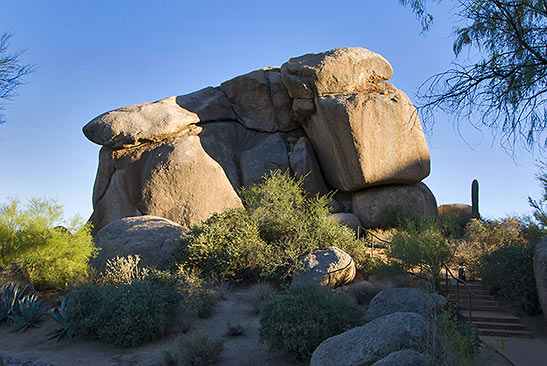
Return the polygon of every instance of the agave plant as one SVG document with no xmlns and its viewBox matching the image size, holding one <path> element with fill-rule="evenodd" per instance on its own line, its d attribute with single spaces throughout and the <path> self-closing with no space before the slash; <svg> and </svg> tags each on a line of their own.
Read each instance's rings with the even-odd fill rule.
<svg viewBox="0 0 547 366">
<path fill-rule="evenodd" d="M 35 294 L 31 294 L 20 299 L 17 305 L 7 317 L 16 323 L 10 330 L 10 332 L 19 331 L 23 331 L 30 327 L 40 327 L 39 321 L 43 316 L 47 315 L 47 309 L 43 305 L 41 300 Z"/>
<path fill-rule="evenodd" d="M 60 306 L 50 310 L 49 315 L 57 322 L 62 326 L 56 328 L 47 334 L 48 339 L 54 339 L 57 341 L 66 335 L 70 336 L 68 333 L 68 326 L 65 315 L 66 308 L 67 298 L 64 298 Z"/>
<path fill-rule="evenodd" d="M 27 288 L 27 286 L 22 287 L 13 283 L 5 285 L 0 286 L 1 293 L 0 304 L 0 322 L 6 321 L 12 312 L 19 302 L 23 294 Z"/>
</svg>

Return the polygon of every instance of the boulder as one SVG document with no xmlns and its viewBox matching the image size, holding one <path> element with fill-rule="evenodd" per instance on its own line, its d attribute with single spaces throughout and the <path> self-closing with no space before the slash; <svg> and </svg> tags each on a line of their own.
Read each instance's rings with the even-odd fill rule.
<svg viewBox="0 0 547 366">
<path fill-rule="evenodd" d="M 276 133 L 267 135 L 258 143 L 253 147 L 247 150 L 243 151 L 239 154 L 239 164 L 241 172 L 242 184 L 246 187 L 250 187 L 261 180 L 266 174 L 267 176 L 270 171 L 279 170 L 283 172 L 289 168 L 289 163 L 286 143 L 280 134 Z"/>
<path fill-rule="evenodd" d="M 369 188 L 358 192 L 352 195 L 352 203 L 353 213 L 359 217 L 363 227 L 368 228 L 382 227 L 385 223 L 382 221 L 383 217 L 383 212 L 388 208 L 393 208 L 398 207 L 407 212 L 422 217 L 433 217 L 438 216 L 436 198 L 425 184 L 420 182 L 412 185 L 392 185 Z"/>
<path fill-rule="evenodd" d="M 130 149 L 110 150 L 106 148 L 103 152 L 103 159 L 99 162 L 105 164 L 108 168 L 99 167 L 94 192 L 103 194 L 94 197 L 94 212 L 91 218 L 95 233 L 108 223 L 126 216 L 143 215 L 152 215 L 170 219 L 188 229 L 210 217 L 213 213 L 222 212 L 227 208 L 242 207 L 240 200 L 221 166 L 204 151 L 198 135 L 200 128 L 196 126 L 198 130 L 189 135 L 160 143 L 150 143 Z"/>
<path fill-rule="evenodd" d="M 346 226 L 351 229 L 357 234 L 360 233 L 360 229 L 361 223 L 359 219 L 356 215 L 349 213 L 335 213 L 330 215 L 330 218 L 337 221 L 338 222 L 342 225 Z"/>
<path fill-rule="evenodd" d="M 265 132 L 269 132 L 288 131 L 299 127 L 299 125 L 292 115 L 292 100 L 289 96 L 287 90 L 281 80 L 281 76 L 280 69 L 272 67 L 254 71 L 237 77 L 221 84 L 219 88 L 223 92 L 230 101 L 239 120 L 248 128 Z"/>
<path fill-rule="evenodd" d="M 176 97 L 176 103 L 184 109 L 196 114 L 201 122 L 230 121 L 238 121 L 230 102 L 222 91 L 217 88 L 208 87 L 189 94 Z"/>
<path fill-rule="evenodd" d="M 448 204 L 440 205 L 438 208 L 438 214 L 440 215 L 444 215 L 465 216 L 471 218 L 472 214 L 472 206 L 465 204 L 461 204 L 455 203 L 453 204 Z"/>
<path fill-rule="evenodd" d="M 200 121 L 198 115 L 183 108 L 177 104 L 175 96 L 151 103 L 143 103 L 114 110 L 98 116 L 83 127 L 83 132 L 88 139 L 95 143 L 115 149 L 134 146 L 144 143 L 159 141 L 184 134 L 190 125 Z"/>
<path fill-rule="evenodd" d="M 386 187 L 386 184 L 414 184 L 429 175 L 429 155 L 421 127 L 414 108 L 406 96 L 384 80 L 392 75 L 391 66 L 383 57 L 363 48 L 341 48 L 317 54 L 310 54 L 291 59 L 280 68 L 272 67 L 257 70 L 224 82 L 218 87 L 208 87 L 189 94 L 117 109 L 100 115 L 82 128 L 87 138 L 102 146 L 93 194 L 93 234 L 111 222 L 124 217 L 143 215 L 153 215 L 168 218 L 186 229 L 200 223 L 214 213 L 242 205 L 236 192 L 243 186 L 251 187 L 272 170 L 291 171 L 297 177 L 305 177 L 303 185 L 311 196 L 327 194 L 331 187 L 338 190 L 329 206 L 331 212 L 354 212 L 365 227 L 374 226 L 384 206 L 401 203 L 427 216 L 434 198 L 426 186 L 410 185 L 400 190 Z M 378 191 L 368 190 L 372 186 L 383 186 Z"/>
<path fill-rule="evenodd" d="M 436 294 L 431 294 L 415 288 L 394 288 L 381 291 L 375 295 L 369 304 L 365 319 L 368 322 L 393 313 L 402 312 L 411 312 L 418 313 L 426 317 L 430 317 L 436 310 L 440 310 L 447 304 L 447 300 L 443 296 Z"/>
<path fill-rule="evenodd" d="M 542 241 L 536 245 L 535 249 L 534 260 L 534 271 L 539 300 L 546 322 L 547 320 L 547 237 L 544 237 Z"/>
<path fill-rule="evenodd" d="M 416 351 L 407 349 L 391 353 L 386 357 L 374 363 L 372 366 L 425 366 L 429 365 L 429 364 L 425 355 Z"/>
<path fill-rule="evenodd" d="M 313 353 L 310 362 L 310 366 L 329 366 L 333 365 L 356 366 L 369 366 L 395 352 L 407 349 L 421 351 L 424 347 L 428 332 L 428 321 L 420 314 L 408 312 L 401 312 L 388 315 L 374 320 L 362 326 L 354 328 L 336 336 L 329 338 L 321 343 Z"/>
<path fill-rule="evenodd" d="M 168 264 L 173 248 L 177 245 L 185 231 L 182 227 L 174 222 L 163 218 L 152 216 L 139 216 L 137 217 L 128 217 L 114 221 L 100 230 L 94 238 L 94 242 L 97 247 L 101 249 L 97 257 L 91 260 L 90 264 L 100 272 L 104 270 L 107 260 L 111 259 L 117 256 L 124 257 L 130 255 L 139 255 L 141 260 L 141 265 L 147 267 L 166 268 Z"/>
<path fill-rule="evenodd" d="M 281 67 L 281 73 L 283 81 L 288 90 L 289 94 L 292 98 L 313 99 L 315 95 L 350 93 L 363 91 L 372 83 L 389 79 L 393 73 L 392 67 L 387 60 L 378 54 L 360 47 L 344 47 L 325 52 L 308 54 L 298 57 L 292 58 Z"/>
<path fill-rule="evenodd" d="M 406 95 L 386 82 L 380 86 L 358 94 L 327 95 L 315 98 L 317 111 L 303 127 L 313 146 L 326 179 L 334 187 L 345 192 L 355 192 L 365 187 L 397 183 L 410 184 L 418 182 L 428 176 L 430 171 L 430 161 L 428 147 L 415 109 Z"/>
<path fill-rule="evenodd" d="M 304 268 L 296 271 L 293 276 L 292 283 L 306 283 L 311 282 L 318 283 L 325 286 L 335 287 L 344 285 L 350 282 L 354 279 L 356 271 L 354 261 L 347 253 L 336 247 L 327 247 L 327 248 L 307 254 L 298 259 L 303 263 Z"/>
<path fill-rule="evenodd" d="M 329 191 L 323 178 L 312 147 L 310 141 L 305 137 L 300 137 L 289 154 L 289 159 L 290 167 L 296 178 L 304 178 L 302 186 L 311 196 L 322 195 L 327 195 Z"/>
</svg>

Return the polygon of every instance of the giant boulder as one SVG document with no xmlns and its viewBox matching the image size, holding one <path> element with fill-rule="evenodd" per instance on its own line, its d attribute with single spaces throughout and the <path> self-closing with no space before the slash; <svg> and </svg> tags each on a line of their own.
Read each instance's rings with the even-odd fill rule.
<svg viewBox="0 0 547 366">
<path fill-rule="evenodd" d="M 129 149 L 111 150 L 105 147 L 103 152 L 94 189 L 94 210 L 91 220 L 94 226 L 95 233 L 110 222 L 127 216 L 148 215 L 163 217 L 178 223 L 187 229 L 203 221 L 216 212 L 222 212 L 228 208 L 243 206 L 239 198 L 221 166 L 204 150 L 199 137 L 199 126 L 196 130 L 189 132 L 186 136 L 159 143 L 150 143 Z"/>
<path fill-rule="evenodd" d="M 101 229 L 95 237 L 94 240 L 95 245 L 100 249 L 98 256 L 91 260 L 91 265 L 96 268 L 99 272 L 104 270 L 106 262 L 111 259 L 117 257 L 125 257 L 131 255 L 139 255 L 141 260 L 141 265 L 145 267 L 153 267 L 165 269 L 168 265 L 172 250 L 179 242 L 185 231 L 181 226 L 169 220 L 163 218 L 152 216 L 139 216 L 137 217 L 127 217 L 113 222 Z"/>
<path fill-rule="evenodd" d="M 352 201 L 353 213 L 358 216 L 363 226 L 367 228 L 382 227 L 384 218 L 383 214 L 386 209 L 398 207 L 404 211 L 417 216 L 424 217 L 434 217 L 438 216 L 436 198 L 425 184 L 421 182 L 413 185 L 391 185 L 375 187 L 363 190 L 353 194 Z"/>
<path fill-rule="evenodd" d="M 388 61 L 380 55 L 364 48 L 356 47 L 344 47 L 320 53 L 313 53 L 293 58 L 281 66 L 281 76 L 290 96 L 296 99 L 313 99 L 315 95 L 350 93 L 360 92 L 368 88 L 371 83 L 389 79 L 394 71 Z"/>
<path fill-rule="evenodd" d="M 312 354 L 310 366 L 329 366 L 333 365 L 356 366 L 369 366 L 395 352 L 407 349 L 418 351 L 422 351 L 425 345 L 429 329 L 428 321 L 421 315 L 409 312 L 401 312 L 392 314 L 379 318 L 360 327 L 355 328 L 323 341 Z"/>
<path fill-rule="evenodd" d="M 417 183 L 429 175 L 430 167 L 428 147 L 416 111 L 405 94 L 387 83 L 383 83 L 362 93 L 354 94 L 325 95 L 316 98 L 316 111 L 304 126 L 305 130 L 313 145 L 326 179 L 332 185 L 343 192 L 355 192 L 368 186 L 399 183 L 406 184 Z"/>
<path fill-rule="evenodd" d="M 369 321 L 391 314 L 399 312 L 415 312 L 427 317 L 431 316 L 436 310 L 440 310 L 447 304 L 447 300 L 443 296 L 436 294 L 430 294 L 415 288 L 394 288 L 381 291 L 371 300 L 364 320 Z"/>
<path fill-rule="evenodd" d="M 189 94 L 121 108 L 103 114 L 89 122 L 83 129 L 87 138 L 102 146 L 93 194 L 94 211 L 91 218 L 95 233 L 110 222 L 124 217 L 140 215 L 154 215 L 167 218 L 187 228 L 200 223 L 214 213 L 242 205 L 236 192 L 243 186 L 253 186 L 272 170 L 289 171 L 297 177 L 305 177 L 303 185 L 311 196 L 339 190 L 330 204 L 333 212 L 355 212 L 365 227 L 378 225 L 376 199 L 391 203 L 400 201 L 414 208 L 417 214 L 430 215 L 429 205 L 435 198 L 415 184 L 429 174 L 429 155 L 421 127 L 413 107 L 406 95 L 385 81 L 392 76 L 391 66 L 382 56 L 362 48 L 340 48 L 330 51 L 293 58 L 280 68 L 271 67 L 258 70 L 233 78 L 216 87 L 208 87 Z M 392 190 L 385 184 L 405 184 L 408 188 Z M 379 192 L 371 190 L 370 186 L 379 186 Z"/>
</svg>

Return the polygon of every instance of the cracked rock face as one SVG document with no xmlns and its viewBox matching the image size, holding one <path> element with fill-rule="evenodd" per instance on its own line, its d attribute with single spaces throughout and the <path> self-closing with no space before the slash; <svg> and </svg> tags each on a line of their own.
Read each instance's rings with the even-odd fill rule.
<svg viewBox="0 0 547 366">
<path fill-rule="evenodd" d="M 260 69 L 224 82 L 218 87 L 208 87 L 189 94 L 122 108 L 102 114 L 88 123 L 83 129 L 85 136 L 93 142 L 102 145 L 93 196 L 94 212 L 91 218 L 95 233 L 110 222 L 127 216 L 154 215 L 169 219 L 188 229 L 216 212 L 242 205 L 236 192 L 243 186 L 252 186 L 272 170 L 288 170 L 298 177 L 304 177 L 304 187 L 312 195 L 338 190 L 336 197 L 347 197 L 342 202 L 331 201 L 335 211 L 360 212 L 366 209 L 365 200 L 369 187 L 390 184 L 414 186 L 429 174 L 429 153 L 415 109 L 404 93 L 385 81 L 392 75 L 391 65 L 381 56 L 364 48 L 341 48 L 330 51 L 293 58 L 282 66 Z M 403 191 L 394 190 L 389 202 L 420 206 L 429 205 L 431 197 L 411 197 Z"/>
</svg>

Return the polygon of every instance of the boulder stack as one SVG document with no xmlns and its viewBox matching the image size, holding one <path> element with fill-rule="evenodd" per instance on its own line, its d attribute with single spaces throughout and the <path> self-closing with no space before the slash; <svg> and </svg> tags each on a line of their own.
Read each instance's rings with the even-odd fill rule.
<svg viewBox="0 0 547 366">
<path fill-rule="evenodd" d="M 313 195 L 335 190 L 345 197 L 344 202 L 332 202 L 333 211 L 353 212 L 365 227 L 379 226 L 380 212 L 388 205 L 401 206 L 423 216 L 437 216 L 435 197 L 421 181 L 430 171 L 429 151 L 415 109 L 406 95 L 387 82 L 393 72 L 389 62 L 374 52 L 361 48 L 340 48 L 293 58 L 281 66 L 257 70 L 222 83 L 219 87 L 209 87 L 190 94 L 122 108 L 102 114 L 87 124 L 83 130 L 87 138 L 102 146 L 93 195 L 94 212 L 91 218 L 95 232 L 117 219 L 130 216 L 151 215 L 167 218 L 187 229 L 209 217 L 213 213 L 242 205 L 237 193 L 241 186 L 252 186 L 273 169 L 288 170 L 298 177 L 305 176 L 304 187 Z"/>
</svg>

